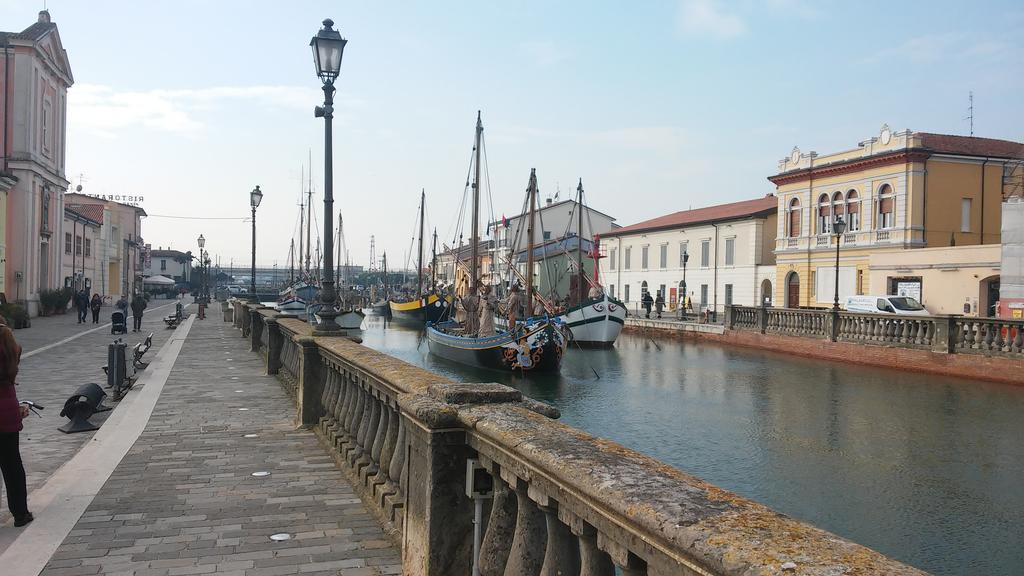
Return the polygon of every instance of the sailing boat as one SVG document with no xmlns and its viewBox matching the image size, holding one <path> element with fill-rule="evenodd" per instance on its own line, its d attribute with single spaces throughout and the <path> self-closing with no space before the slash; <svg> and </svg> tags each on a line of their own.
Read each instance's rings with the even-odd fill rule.
<svg viewBox="0 0 1024 576">
<path fill-rule="evenodd" d="M 611 347 L 621 331 L 626 317 L 626 307 L 622 302 L 609 297 L 597 279 L 597 263 L 600 256 L 597 243 L 599 239 L 592 240 L 590 255 L 595 264 L 595 276 L 593 280 L 588 279 L 583 268 L 583 188 L 581 179 L 577 189 L 577 255 L 576 262 L 577 280 L 570 296 L 570 305 L 562 316 L 574 339 L 580 346 L 595 347 Z M 589 283 L 590 289 L 585 288 Z"/>
<path fill-rule="evenodd" d="M 308 257 L 305 274 L 302 267 L 303 249 L 303 230 L 304 224 L 307 219 L 306 208 L 306 202 L 302 197 L 308 193 L 302 190 L 305 179 L 304 172 L 300 177 L 300 212 L 298 226 L 299 246 L 297 256 L 299 272 L 297 280 L 294 273 L 296 257 L 294 238 L 292 240 L 289 255 L 291 273 L 289 285 L 279 293 L 278 301 L 276 307 L 278 311 L 303 315 L 307 314 L 308 304 L 316 299 L 317 287 L 304 281 L 308 276 Z M 311 204 L 311 185 L 308 194 Z M 310 204 L 310 216 L 312 207 Z"/>
<path fill-rule="evenodd" d="M 417 292 L 415 297 L 407 301 L 399 302 L 391 299 L 388 303 L 392 317 L 396 320 L 422 325 L 429 322 L 436 322 L 448 316 L 450 312 L 452 300 L 450 296 L 440 297 L 432 285 L 429 292 L 424 293 L 423 276 L 423 238 L 424 224 L 425 190 L 421 194 L 421 203 L 419 213 L 419 252 L 417 268 Z"/>
<path fill-rule="evenodd" d="M 335 280 L 339 296 L 336 306 L 337 315 L 335 319 L 338 325 L 343 329 L 351 330 L 360 329 L 365 315 L 360 308 L 352 304 L 352 294 L 347 279 L 342 277 L 341 270 L 341 254 L 342 248 L 345 244 L 342 215 L 340 210 L 338 216 L 339 222 L 337 248 L 337 260 L 340 266 L 335 272 Z M 348 268 L 347 251 L 346 246 L 346 260 L 345 264 L 346 276 Z"/>
<path fill-rule="evenodd" d="M 452 320 L 427 324 L 426 333 L 430 352 L 437 356 L 471 366 L 506 371 L 558 372 L 566 345 L 559 320 L 545 316 L 532 318 L 489 336 L 479 336 L 475 334 L 465 334 L 462 325 Z M 474 150 L 474 177 L 472 203 L 472 228 L 470 274 L 470 294 L 477 294 L 480 262 L 478 256 L 479 240 L 479 215 L 480 163 L 483 125 L 478 111 Z M 531 218 L 534 214 L 532 201 L 537 192 L 536 175 L 532 168 L 527 191 L 531 196 Z M 531 265 L 527 271 L 527 293 L 531 293 L 532 269 Z M 532 255 L 532 237 L 529 248 Z"/>
<path fill-rule="evenodd" d="M 387 268 L 387 255 L 384 251 L 382 261 L 382 279 L 383 295 L 382 299 L 371 304 L 372 311 L 376 314 L 390 319 L 391 313 L 389 302 L 389 284 Z"/>
</svg>

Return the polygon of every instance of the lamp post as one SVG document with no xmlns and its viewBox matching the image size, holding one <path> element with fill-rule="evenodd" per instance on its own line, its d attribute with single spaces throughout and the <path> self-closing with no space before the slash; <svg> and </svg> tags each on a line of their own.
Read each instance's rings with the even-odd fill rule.
<svg viewBox="0 0 1024 576">
<path fill-rule="evenodd" d="M 835 272 L 835 285 L 833 309 L 835 311 L 839 311 L 839 267 L 840 243 L 843 234 L 846 228 L 846 224 L 840 215 L 833 223 L 833 230 L 836 236 L 836 249 Z"/>
<path fill-rule="evenodd" d="M 323 83 L 324 105 L 314 109 L 314 117 L 323 117 L 325 122 L 324 203 L 324 220 L 325 240 L 322 277 L 319 298 L 322 306 L 319 313 L 320 321 L 315 328 L 315 333 L 331 333 L 340 330 L 334 319 L 337 315 L 334 308 L 336 298 L 333 274 L 333 168 L 332 131 L 334 83 L 339 74 L 344 48 L 347 42 L 333 26 L 334 22 L 330 19 L 324 19 L 322 28 L 312 39 L 310 43 L 318 76 Z"/>
<path fill-rule="evenodd" d="M 255 303 L 259 302 L 256 289 L 256 281 L 255 277 L 256 271 L 256 211 L 262 199 L 263 195 L 260 189 L 259 184 L 250 192 L 250 200 L 252 211 L 252 233 L 251 256 L 251 293 L 250 302 Z"/>
<path fill-rule="evenodd" d="M 204 291 L 204 283 L 205 281 L 203 268 L 204 264 L 203 249 L 205 245 L 205 238 L 201 233 L 197 241 L 199 249 L 198 256 L 199 280 L 197 294 L 197 302 L 201 299 Z"/>
<path fill-rule="evenodd" d="M 683 278 L 681 286 L 682 288 L 682 303 L 680 315 L 680 319 L 685 319 L 686 309 L 686 297 L 687 293 L 686 274 L 686 269 L 689 258 L 688 251 L 684 250 L 682 255 L 683 265 Z"/>
<path fill-rule="evenodd" d="M 208 251 L 204 251 L 203 257 L 204 283 L 203 296 L 204 304 L 208 304 L 210 299 L 210 268 L 211 262 Z"/>
</svg>

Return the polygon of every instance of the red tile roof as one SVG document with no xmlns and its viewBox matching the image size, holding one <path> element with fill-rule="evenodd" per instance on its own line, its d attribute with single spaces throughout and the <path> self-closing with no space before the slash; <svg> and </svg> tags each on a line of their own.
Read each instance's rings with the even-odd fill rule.
<svg viewBox="0 0 1024 576">
<path fill-rule="evenodd" d="M 923 147 L 927 149 L 938 153 L 968 155 L 973 156 L 989 156 L 1003 158 L 1024 158 L 1024 143 L 996 139 L 928 133 L 919 133 Z"/>
<path fill-rule="evenodd" d="M 93 221 L 102 225 L 103 221 L 103 217 L 104 207 L 100 205 L 70 204 L 66 206 L 66 210 L 72 211 Z"/>
<path fill-rule="evenodd" d="M 677 212 L 613 230 L 602 235 L 604 237 L 688 226 L 704 223 L 741 219 L 761 215 L 767 215 L 778 210 L 778 199 L 772 193 L 761 198 Z"/>
</svg>

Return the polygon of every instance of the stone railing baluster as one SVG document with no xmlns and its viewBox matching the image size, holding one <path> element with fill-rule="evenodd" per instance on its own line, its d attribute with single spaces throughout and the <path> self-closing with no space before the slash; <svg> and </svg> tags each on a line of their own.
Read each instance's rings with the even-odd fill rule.
<svg viewBox="0 0 1024 576">
<path fill-rule="evenodd" d="M 517 512 L 516 498 L 509 487 L 497 472 L 495 465 L 488 465 L 484 458 L 485 465 L 489 470 L 493 478 L 494 488 L 490 514 L 480 549 L 479 560 L 480 576 L 503 576 L 509 557 L 516 524 Z"/>
<path fill-rule="evenodd" d="M 505 571 L 505 576 L 522 575 L 539 575 L 543 564 L 546 548 L 547 538 L 546 521 L 543 513 L 535 503 L 528 497 L 528 486 L 526 482 L 513 476 L 504 478 L 514 487 L 517 504 L 516 523 L 511 544 L 509 556 Z"/>
<path fill-rule="evenodd" d="M 545 576 L 574 575 L 580 573 L 580 555 L 578 539 L 571 532 L 568 526 L 558 518 L 557 502 L 551 501 L 543 506 L 539 506 L 545 517 L 547 536 L 545 553 L 540 575 Z"/>
</svg>

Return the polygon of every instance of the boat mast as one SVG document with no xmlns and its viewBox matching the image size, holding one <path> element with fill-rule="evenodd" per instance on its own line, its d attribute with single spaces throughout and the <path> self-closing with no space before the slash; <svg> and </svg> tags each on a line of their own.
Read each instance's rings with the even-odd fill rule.
<svg viewBox="0 0 1024 576">
<path fill-rule="evenodd" d="M 431 271 L 431 291 L 436 293 L 436 277 L 437 255 L 437 232 L 435 227 L 433 234 L 432 252 Z"/>
<path fill-rule="evenodd" d="M 340 287 L 342 265 L 341 252 L 343 232 L 342 233 L 343 224 L 342 215 L 339 210 L 338 219 L 339 225 L 338 230 L 338 234 L 336 243 L 337 247 L 337 267 L 335 273 L 335 285 Z"/>
<path fill-rule="evenodd" d="M 305 262 L 306 274 L 310 273 L 311 234 L 311 219 L 312 209 L 311 198 L 312 194 L 311 181 L 311 170 L 308 176 L 307 201 L 308 210 L 306 214 L 307 218 L 307 227 L 306 231 L 307 235 L 306 242 L 306 251 Z M 311 150 L 310 152 L 310 165 L 311 163 Z"/>
<path fill-rule="evenodd" d="M 303 241 L 303 230 L 305 218 L 305 202 L 303 195 L 302 185 L 305 178 L 304 167 L 303 165 L 300 180 L 300 204 L 299 235 L 299 250 L 298 254 L 299 268 L 299 274 L 300 278 L 303 277 L 302 270 Z"/>
<path fill-rule="evenodd" d="M 419 298 L 423 296 L 423 281 L 422 277 L 423 257 L 424 212 L 425 202 L 425 188 L 421 192 L 420 220 L 418 246 L 418 260 L 417 271 L 418 293 Z"/>
<path fill-rule="evenodd" d="M 290 248 L 289 254 L 290 268 L 290 273 L 289 280 L 290 278 L 289 286 L 294 285 L 294 275 L 295 251 L 294 238 L 292 238 Z"/>
<path fill-rule="evenodd" d="M 478 276 L 479 218 L 479 196 L 481 146 L 483 128 L 480 111 L 478 109 L 474 149 L 474 171 L 472 215 L 472 223 L 471 256 L 472 262 L 469 294 L 475 294 L 479 291 L 477 282 Z"/>
<path fill-rule="evenodd" d="M 582 246 L 583 216 L 583 194 L 582 179 L 580 178 L 577 191 L 578 193 L 577 205 L 578 217 L 578 230 L 577 234 L 578 252 L 578 270 L 577 293 L 577 303 L 582 304 L 584 297 L 584 281 L 583 258 Z"/>
<path fill-rule="evenodd" d="M 389 294 L 388 296 L 389 286 L 387 270 L 387 262 L 386 251 L 384 251 L 382 259 L 383 274 L 384 292 L 384 297 L 385 301 L 388 300 Z"/>
<path fill-rule="evenodd" d="M 528 256 L 527 260 L 526 281 L 526 304 L 527 316 L 530 316 L 530 311 L 533 305 L 533 283 L 534 253 L 533 246 L 535 215 L 535 201 L 537 190 L 536 183 L 535 168 L 531 168 L 531 173 L 528 186 L 529 202 L 529 216 L 527 234 L 527 252 Z"/>
</svg>

